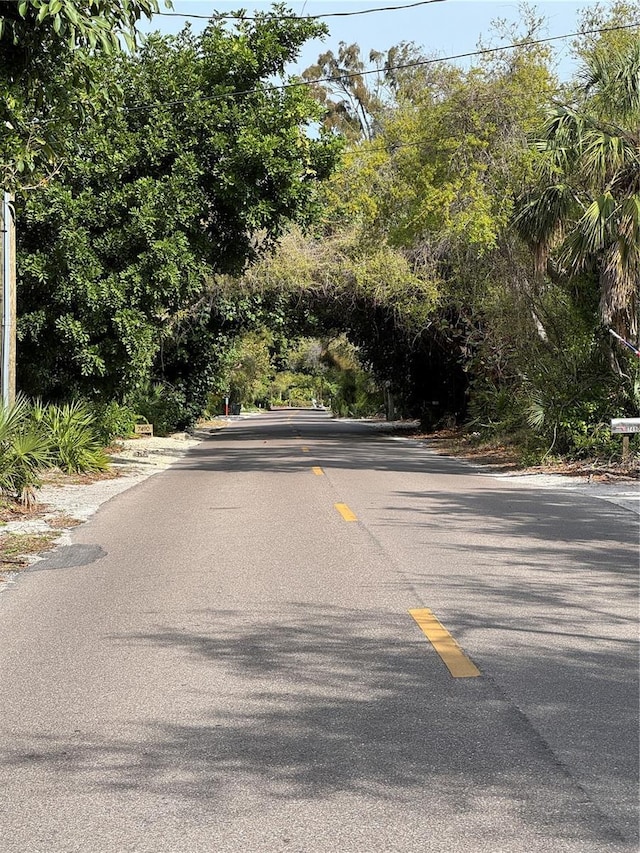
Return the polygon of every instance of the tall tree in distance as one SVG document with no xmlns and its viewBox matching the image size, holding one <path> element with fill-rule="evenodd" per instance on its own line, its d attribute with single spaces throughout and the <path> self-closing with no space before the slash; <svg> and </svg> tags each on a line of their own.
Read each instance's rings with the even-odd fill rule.
<svg viewBox="0 0 640 853">
<path fill-rule="evenodd" d="M 363 140 L 370 141 L 381 132 L 384 113 L 398 95 L 402 85 L 411 78 L 411 74 L 403 67 L 424 57 L 414 44 L 405 42 L 391 48 L 386 53 L 372 50 L 368 58 L 373 68 L 367 69 L 359 45 L 340 42 L 337 54 L 330 50 L 320 55 L 316 64 L 306 69 L 302 75 L 305 80 L 313 84 L 317 96 L 326 108 L 324 125 L 344 135 L 347 140 L 354 142 Z"/>
</svg>

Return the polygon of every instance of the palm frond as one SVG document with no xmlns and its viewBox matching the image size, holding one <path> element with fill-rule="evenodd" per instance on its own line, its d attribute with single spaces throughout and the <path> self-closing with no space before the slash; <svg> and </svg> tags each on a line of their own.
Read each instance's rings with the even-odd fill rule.
<svg viewBox="0 0 640 853">
<path fill-rule="evenodd" d="M 597 270 L 600 280 L 600 310 L 602 322 L 624 337 L 637 339 L 640 301 L 640 39 L 636 37 L 617 44 L 606 43 L 585 52 L 581 89 L 573 90 L 573 105 L 558 108 L 548 116 L 536 145 L 540 154 L 540 180 L 547 183 L 547 188 L 522 204 L 514 221 L 521 234 L 533 247 L 537 267 L 563 230 L 565 237 L 554 259 L 566 275 L 572 276 L 588 269 Z"/>
<path fill-rule="evenodd" d="M 556 234 L 561 223 L 570 217 L 571 213 L 576 210 L 576 200 L 572 188 L 566 184 L 556 184 L 547 187 L 539 193 L 520 205 L 518 211 L 514 217 L 513 222 L 527 241 L 534 243 L 548 241 Z"/>
<path fill-rule="evenodd" d="M 605 185 L 615 183 L 617 175 L 626 169 L 628 163 L 633 153 L 627 140 L 620 136 L 611 135 L 599 129 L 594 129 L 585 133 L 580 160 L 579 169 L 589 183 Z"/>
<path fill-rule="evenodd" d="M 582 216 L 565 240 L 560 254 L 562 263 L 575 272 L 585 267 L 590 261 L 594 260 L 597 253 L 603 250 L 615 240 L 615 216 L 617 208 L 616 200 L 609 191 L 595 197 Z"/>
<path fill-rule="evenodd" d="M 35 488 L 40 486 L 40 472 L 50 464 L 49 442 L 36 428 L 30 427 L 26 418 L 14 432 L 3 441 L 0 451 L 0 490 L 18 497 L 27 493 L 32 501 Z"/>
<path fill-rule="evenodd" d="M 22 428 L 29 416 L 29 405 L 27 399 L 19 395 L 16 400 L 11 406 L 6 406 L 0 403 L 0 445 L 4 442 L 9 441 L 15 432 Z"/>
<path fill-rule="evenodd" d="M 624 232 L 628 239 L 633 240 L 637 245 L 638 250 L 640 251 L 640 193 L 636 193 L 623 200 L 620 206 L 621 221 L 620 224 L 620 230 Z"/>
<path fill-rule="evenodd" d="M 637 261 L 632 264 L 623 265 L 617 241 L 607 251 L 604 262 L 601 267 L 600 278 L 601 291 L 600 312 L 604 323 L 626 339 L 637 340 L 639 331 L 640 287 L 640 265 Z"/>
<path fill-rule="evenodd" d="M 640 110 L 640 39 L 635 39 L 616 49 L 609 44 L 605 47 L 595 50 L 584 58 L 585 66 L 581 76 L 585 94 L 593 99 L 602 117 L 612 117 L 625 120 L 637 115 Z"/>
<path fill-rule="evenodd" d="M 569 106 L 561 106 L 553 110 L 548 116 L 543 126 L 542 140 L 546 142 L 548 147 L 559 146 L 574 148 L 581 140 L 584 124 L 584 116 Z"/>
<path fill-rule="evenodd" d="M 533 392 L 531 401 L 526 409 L 526 420 L 529 426 L 536 431 L 540 431 L 544 426 L 546 419 L 546 411 L 545 400 L 539 392 Z"/>
<path fill-rule="evenodd" d="M 553 245 L 562 239 L 565 223 L 575 215 L 577 204 L 573 189 L 567 184 L 557 184 L 547 187 L 541 192 L 522 203 L 513 219 L 513 223 L 524 240 L 533 248 L 537 272 L 541 273 L 545 265 L 547 256 Z"/>
</svg>

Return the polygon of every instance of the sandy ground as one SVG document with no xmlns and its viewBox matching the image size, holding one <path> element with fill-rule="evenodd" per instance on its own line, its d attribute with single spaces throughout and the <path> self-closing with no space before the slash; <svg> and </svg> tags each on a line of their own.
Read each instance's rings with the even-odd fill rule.
<svg viewBox="0 0 640 853">
<path fill-rule="evenodd" d="M 537 489 L 558 490 L 577 493 L 608 501 L 640 516 L 640 461 L 636 458 L 623 467 L 619 464 L 558 463 L 547 466 L 539 466 L 523 469 L 514 462 L 514 453 L 498 449 L 492 450 L 480 448 L 476 451 L 456 438 L 427 435 L 414 435 L 405 439 L 402 434 L 407 422 L 402 422 L 397 429 L 391 430 L 396 433 L 393 440 L 408 440 L 417 442 L 435 453 L 456 457 L 459 462 L 469 465 L 484 475 L 509 480 L 513 485 L 530 486 Z"/>
</svg>

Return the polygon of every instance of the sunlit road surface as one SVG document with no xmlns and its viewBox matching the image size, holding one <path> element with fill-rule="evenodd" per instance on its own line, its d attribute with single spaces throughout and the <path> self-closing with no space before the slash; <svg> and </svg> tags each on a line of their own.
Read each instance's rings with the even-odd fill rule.
<svg viewBox="0 0 640 853">
<path fill-rule="evenodd" d="M 365 424 L 335 422 L 321 412 L 280 412 L 233 423 L 164 472 L 117 497 L 74 534 L 73 545 L 53 553 L 0 596 L 0 853 L 246 853 L 419 853 L 637 853 L 638 695 L 637 652 L 638 516 L 621 507 L 573 493 L 542 491 L 487 475 L 457 461 L 436 456 L 416 442 L 391 440 Z"/>
</svg>

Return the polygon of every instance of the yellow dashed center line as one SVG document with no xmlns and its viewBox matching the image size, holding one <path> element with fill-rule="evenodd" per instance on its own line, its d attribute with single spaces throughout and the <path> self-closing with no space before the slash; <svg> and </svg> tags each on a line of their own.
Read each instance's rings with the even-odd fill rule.
<svg viewBox="0 0 640 853">
<path fill-rule="evenodd" d="M 308 447 L 304 446 L 301 449 L 303 453 L 308 453 L 310 452 Z"/>
<path fill-rule="evenodd" d="M 452 636 L 428 608 L 410 610 L 409 613 L 419 626 L 447 667 L 454 678 L 476 677 L 481 675 L 480 671 L 464 653 Z"/>
<path fill-rule="evenodd" d="M 344 520 L 349 522 L 358 521 L 357 517 L 347 505 L 343 503 L 335 503 L 335 508 L 340 514 Z"/>
<path fill-rule="evenodd" d="M 322 468 L 320 467 L 314 466 L 312 469 L 313 473 L 318 476 L 323 476 L 324 472 Z"/>
</svg>

